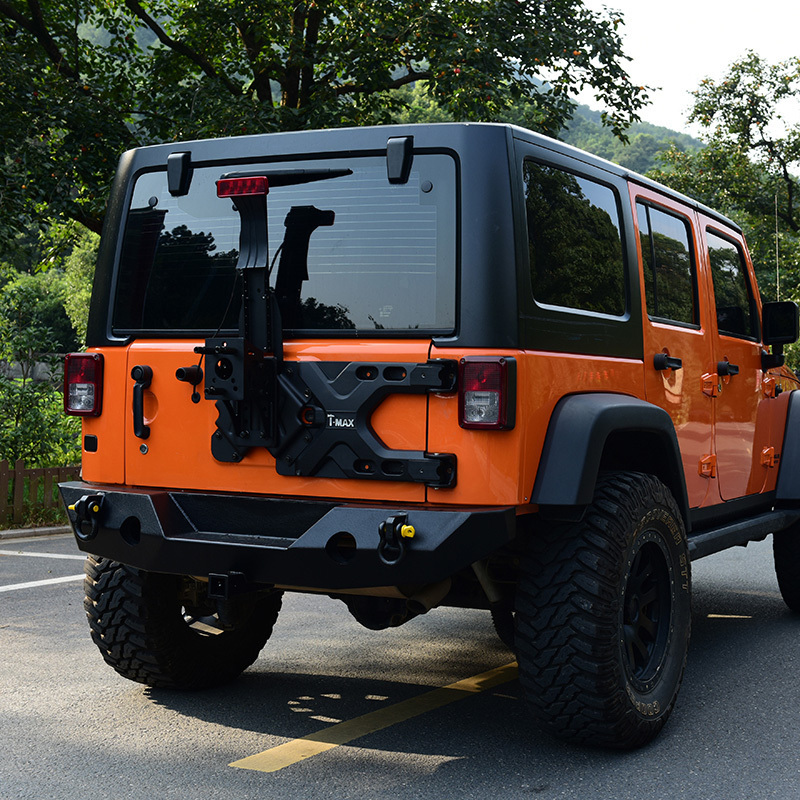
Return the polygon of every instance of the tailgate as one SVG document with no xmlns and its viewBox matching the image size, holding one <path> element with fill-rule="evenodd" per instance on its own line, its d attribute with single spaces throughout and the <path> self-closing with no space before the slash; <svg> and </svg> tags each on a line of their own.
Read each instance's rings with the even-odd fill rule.
<svg viewBox="0 0 800 800">
<path fill-rule="evenodd" d="M 425 377 L 429 342 L 419 341 L 370 341 L 334 344 L 300 343 L 286 346 L 278 402 L 282 421 L 277 443 L 269 448 L 259 439 L 260 431 L 236 430 L 230 438 L 220 420 L 220 403 L 203 399 L 193 403 L 194 386 L 175 377 L 178 370 L 198 364 L 194 348 L 199 342 L 151 341 L 132 344 L 128 349 L 128 376 L 139 366 L 151 377 L 148 386 L 137 389 L 135 378 L 129 377 L 126 395 L 125 482 L 132 485 L 170 487 L 199 490 L 408 502 L 424 502 L 426 485 L 441 485 L 444 479 L 437 477 L 442 458 L 427 454 L 427 419 L 428 391 L 418 383 Z M 136 392 L 141 391 L 141 418 L 137 423 Z M 205 370 L 215 368 L 206 356 Z"/>
</svg>

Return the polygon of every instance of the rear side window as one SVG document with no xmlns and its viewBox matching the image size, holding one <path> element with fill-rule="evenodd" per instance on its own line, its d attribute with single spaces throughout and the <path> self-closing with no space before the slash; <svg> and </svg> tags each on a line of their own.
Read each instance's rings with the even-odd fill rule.
<svg viewBox="0 0 800 800">
<path fill-rule="evenodd" d="M 622 317 L 626 309 L 623 250 L 617 197 L 613 189 L 590 179 L 528 160 L 524 167 L 525 195 L 531 279 L 534 297 L 538 304 Z"/>
<path fill-rule="evenodd" d="M 743 252 L 738 244 L 726 238 L 707 231 L 706 235 L 714 290 L 718 329 L 721 334 L 752 338 L 758 338 L 758 315 L 755 301 L 747 275 L 747 267 Z"/>
<path fill-rule="evenodd" d="M 696 307 L 696 274 L 690 228 L 686 220 L 642 203 L 637 203 L 638 223 L 642 256 L 647 312 L 650 317 L 687 324 L 695 325 L 699 322 Z"/>
<path fill-rule="evenodd" d="M 240 228 L 238 215 L 230 199 L 217 198 L 216 183 L 222 176 L 239 171 L 250 174 L 292 170 L 331 171 L 331 177 L 270 188 L 267 201 L 271 285 L 281 278 L 281 250 L 288 237 L 308 235 L 308 259 L 300 268 L 303 276 L 299 308 L 291 308 L 292 329 L 315 331 L 358 331 L 451 332 L 455 326 L 456 236 L 456 176 L 454 159 L 443 154 L 416 155 L 407 184 L 389 184 L 385 158 L 356 158 L 271 164 L 231 164 L 194 169 L 189 194 L 178 198 L 169 195 L 165 171 L 142 173 L 136 180 L 128 212 L 116 282 L 113 328 L 118 335 L 205 334 L 236 328 L 241 304 L 241 282 L 236 277 Z"/>
</svg>

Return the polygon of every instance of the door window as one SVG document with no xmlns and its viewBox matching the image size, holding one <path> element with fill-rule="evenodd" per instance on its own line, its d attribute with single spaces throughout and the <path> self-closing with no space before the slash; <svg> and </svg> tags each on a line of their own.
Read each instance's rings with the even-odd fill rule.
<svg viewBox="0 0 800 800">
<path fill-rule="evenodd" d="M 758 316 L 755 301 L 747 276 L 747 269 L 744 254 L 739 245 L 708 230 L 706 234 L 715 297 L 717 321 L 719 333 L 725 335 L 758 339 Z"/>
<path fill-rule="evenodd" d="M 637 210 L 642 256 L 647 312 L 650 317 L 695 326 L 699 323 L 697 309 L 696 274 L 690 228 L 684 219 L 642 203 L 637 203 Z"/>
</svg>

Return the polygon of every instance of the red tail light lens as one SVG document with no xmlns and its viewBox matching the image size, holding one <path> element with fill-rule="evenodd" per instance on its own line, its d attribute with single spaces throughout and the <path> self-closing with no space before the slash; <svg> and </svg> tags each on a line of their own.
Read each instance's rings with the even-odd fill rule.
<svg viewBox="0 0 800 800">
<path fill-rule="evenodd" d="M 460 360 L 459 394 L 459 424 L 465 429 L 488 430 L 501 430 L 513 428 L 515 423 L 515 359 L 498 358 L 468 357 Z"/>
<path fill-rule="evenodd" d="M 218 197 L 222 198 L 238 196 L 266 196 L 269 191 L 269 182 L 267 176 L 251 176 L 247 177 L 239 177 L 220 179 L 217 183 L 217 193 Z"/>
<path fill-rule="evenodd" d="M 74 353 L 66 355 L 65 364 L 64 407 L 66 414 L 81 416 L 99 416 L 102 408 L 103 358 L 101 354 Z"/>
</svg>

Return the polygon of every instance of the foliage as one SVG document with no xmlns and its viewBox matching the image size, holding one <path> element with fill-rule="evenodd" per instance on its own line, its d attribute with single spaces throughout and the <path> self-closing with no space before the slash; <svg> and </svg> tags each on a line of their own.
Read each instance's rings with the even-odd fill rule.
<svg viewBox="0 0 800 800">
<path fill-rule="evenodd" d="M 73 349 L 77 344 L 74 333 L 63 306 L 66 289 L 63 275 L 57 270 L 37 274 L 21 273 L 9 280 L 0 290 L 0 359 L 8 364 L 17 364 L 25 381 L 30 378 L 36 363 L 46 360 L 49 354 Z"/>
<path fill-rule="evenodd" d="M 702 142 L 686 134 L 644 122 L 634 122 L 627 131 L 627 142 L 614 136 L 608 129 L 602 126 L 599 113 L 585 106 L 579 106 L 567 125 L 559 134 L 560 139 L 572 145 L 642 174 L 656 167 L 660 153 L 673 147 L 680 152 L 693 152 L 702 148 Z"/>
<path fill-rule="evenodd" d="M 74 333 L 64 310 L 65 279 L 58 269 L 37 273 L 16 273 L 0 290 L 0 426 L 0 459 L 7 459 L 11 463 L 22 457 L 29 466 L 56 466 L 74 464 L 79 460 L 79 425 L 76 420 L 64 417 L 62 394 L 56 379 L 52 380 L 47 375 L 34 381 L 34 369 L 42 364 L 51 375 L 57 374 L 57 359 L 52 352 L 75 348 L 76 343 Z"/>
<path fill-rule="evenodd" d="M 78 347 L 85 347 L 89 306 L 99 241 L 98 235 L 85 229 L 80 235 L 72 251 L 64 262 L 64 283 L 65 287 L 64 308 L 78 339 Z"/>
<path fill-rule="evenodd" d="M 62 392 L 48 382 L 37 382 L 0 376 L 0 460 L 6 459 L 12 464 L 18 459 L 23 459 L 28 467 L 67 466 L 79 463 L 81 454 L 80 445 L 80 423 L 77 418 L 64 416 Z"/>
<path fill-rule="evenodd" d="M 800 187 L 797 177 L 790 172 L 791 166 L 800 163 L 800 126 L 788 128 L 782 125 L 781 105 L 800 99 L 800 59 L 796 58 L 772 66 L 752 51 L 743 58 L 732 64 L 725 78 L 720 83 L 706 78 L 695 93 L 695 104 L 689 120 L 700 123 L 712 132 L 712 140 L 723 146 L 736 148 L 765 169 L 779 192 L 778 215 L 784 224 L 795 233 L 800 232 Z"/>
<path fill-rule="evenodd" d="M 606 109 L 604 120 L 619 136 L 647 100 L 646 90 L 628 81 L 619 30 L 622 20 L 617 13 L 589 11 L 580 0 L 315 0 L 282 1 L 211 0 L 0 0 L 0 233 L 6 239 L 13 230 L 29 230 L 49 215 L 71 217 L 98 233 L 115 160 L 126 147 L 174 139 L 386 122 L 406 106 L 401 88 L 425 80 L 424 91 L 448 115 L 461 120 L 499 120 L 524 99 L 529 119 L 544 130 L 557 131 L 575 108 L 569 97 L 589 85 Z"/>
<path fill-rule="evenodd" d="M 800 299 L 800 219 L 798 178 L 791 170 L 800 163 L 800 129 L 782 126 L 780 107 L 782 101 L 800 96 L 800 61 L 794 60 L 772 67 L 754 53 L 749 53 L 731 66 L 726 77 L 718 83 L 706 78 L 697 91 L 691 119 L 704 125 L 709 131 L 708 142 L 702 150 L 692 153 L 673 148 L 663 153 L 661 167 L 649 173 L 651 177 L 694 197 L 734 219 L 744 230 L 758 275 L 762 297 L 774 300 L 778 293 L 776 277 L 776 245 L 779 254 L 781 298 Z"/>
</svg>

